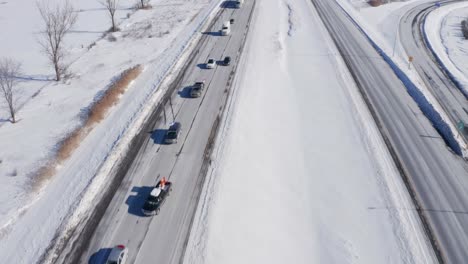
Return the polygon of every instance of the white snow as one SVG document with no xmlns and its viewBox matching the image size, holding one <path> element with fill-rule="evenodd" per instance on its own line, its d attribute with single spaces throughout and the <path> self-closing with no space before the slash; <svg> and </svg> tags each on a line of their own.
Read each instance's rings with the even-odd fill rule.
<svg viewBox="0 0 468 264">
<path fill-rule="evenodd" d="M 468 54 L 468 43 L 461 31 L 461 21 L 468 17 L 468 4 L 463 2 L 443 6 L 430 13 L 426 19 L 425 28 L 426 35 L 432 48 L 444 65 L 449 71 L 459 82 L 467 94 L 468 92 L 468 64 L 465 62 Z"/>
<path fill-rule="evenodd" d="M 112 169 L 115 161 L 121 158 L 119 153 L 127 147 L 132 136 L 138 133 L 141 124 L 161 95 L 161 89 L 177 68 L 173 66 L 189 51 L 200 32 L 219 6 L 220 0 L 157 0 L 151 1 L 152 9 L 135 11 L 127 9 L 135 2 L 120 1 L 121 9 L 117 14 L 121 31 L 113 34 L 117 41 L 111 41 L 106 38 L 97 39 L 109 25 L 104 12 L 98 1 L 90 0 L 74 2 L 76 8 L 80 11 L 78 23 L 67 40 L 67 49 L 70 53 L 72 79 L 57 83 L 50 81 L 52 70 L 45 65 L 46 61 L 41 56 L 39 46 L 35 40 L 41 25 L 34 0 L 25 1 L 5 1 L 0 4 L 0 30 L 12 35 L 7 41 L 0 41 L 0 56 L 8 56 L 22 61 L 26 80 L 21 85 L 21 108 L 18 114 L 19 123 L 15 124 L 3 121 L 0 126 L 0 255 L 5 263 L 35 263 L 58 232 L 71 227 L 92 204 L 93 198 L 106 181 L 106 172 Z M 47 163 L 53 156 L 60 140 L 83 123 L 83 114 L 108 87 L 112 79 L 124 70 L 138 64 L 142 64 L 145 70 L 130 86 L 120 100 L 82 142 L 70 158 L 58 166 L 56 174 L 37 188 L 32 188 L 33 176 L 37 169 Z M 5 118 L 7 113 L 1 112 L 0 117 Z M 88 45 L 95 42 L 94 46 L 88 50 Z"/>
<path fill-rule="evenodd" d="M 415 211 L 398 209 L 412 207 L 410 199 L 379 132 L 352 79 L 328 34 L 309 1 L 273 0 L 257 0 L 256 13 L 234 89 L 212 159 L 212 164 L 195 218 L 185 263 L 428 263 L 436 262 Z M 271 16 L 277 18 L 278 23 L 270 23 Z"/>
</svg>

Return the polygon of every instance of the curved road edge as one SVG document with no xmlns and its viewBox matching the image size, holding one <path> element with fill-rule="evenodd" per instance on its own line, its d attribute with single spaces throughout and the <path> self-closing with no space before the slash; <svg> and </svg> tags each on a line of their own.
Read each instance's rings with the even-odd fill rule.
<svg viewBox="0 0 468 264">
<path fill-rule="evenodd" d="M 463 157 L 467 157 L 468 129 L 457 129 L 459 121 L 463 121 L 466 125 L 468 122 L 468 105 L 466 97 L 463 93 L 459 83 L 445 67 L 428 41 L 425 31 L 426 18 L 428 14 L 438 8 L 432 1 L 428 3 L 421 3 L 412 7 L 401 18 L 399 24 L 399 36 L 405 52 L 414 58 L 412 63 L 422 81 L 431 95 L 444 113 L 447 118 L 452 131 L 456 136 L 457 141 L 461 143 L 460 146 L 463 153 Z M 440 0 L 439 4 L 454 4 L 462 0 Z"/>
</svg>

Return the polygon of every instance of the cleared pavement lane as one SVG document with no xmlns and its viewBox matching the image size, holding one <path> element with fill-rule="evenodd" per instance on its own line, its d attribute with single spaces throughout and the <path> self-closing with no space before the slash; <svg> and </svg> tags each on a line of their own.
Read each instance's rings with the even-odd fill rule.
<svg viewBox="0 0 468 264">
<path fill-rule="evenodd" d="M 229 5 L 232 1 L 224 2 L 209 32 L 204 32 L 199 44 L 199 48 L 184 75 L 179 90 L 172 94 L 168 104 L 164 106 L 165 110 L 158 116 L 152 131 L 148 131 L 147 137 L 97 227 L 79 261 L 81 263 L 102 263 L 112 247 L 119 244 L 125 245 L 129 250 L 129 263 L 179 263 L 183 256 L 194 214 L 205 175 L 202 170 L 205 159 L 207 148 L 210 144 L 210 136 L 216 128 L 218 118 L 222 113 L 229 91 L 231 80 L 235 71 L 247 32 L 255 1 L 244 1 L 242 8 L 236 9 Z M 144 216 L 141 211 L 142 206 L 152 187 L 164 176 L 173 183 L 173 190 L 163 205 L 159 214 L 151 217 Z M 167 145 L 162 144 L 165 133 L 170 123 L 175 120 L 182 124 L 182 130 L 177 144 Z M 189 98 L 190 87 L 194 82 L 203 80 L 207 84 L 201 98 Z M 204 64 L 208 58 L 213 58 L 219 62 L 226 56 L 230 56 L 232 61 L 230 66 L 217 65 L 214 69 L 205 69 Z M 236 21 L 231 26 L 231 35 L 222 37 L 219 33 L 223 22 L 232 18 Z M 63 255 L 73 255 L 72 251 Z"/>
</svg>

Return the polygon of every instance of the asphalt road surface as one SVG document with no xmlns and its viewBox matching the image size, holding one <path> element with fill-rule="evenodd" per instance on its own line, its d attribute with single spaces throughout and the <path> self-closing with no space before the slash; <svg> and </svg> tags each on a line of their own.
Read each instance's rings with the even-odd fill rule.
<svg viewBox="0 0 468 264">
<path fill-rule="evenodd" d="M 402 175 L 415 204 L 415 208 L 423 221 L 428 237 L 432 240 L 433 247 L 439 262 L 446 263 L 466 263 L 468 256 L 468 168 L 464 160 L 451 152 L 407 92 L 403 84 L 396 76 L 388 65 L 375 50 L 362 33 L 338 5 L 335 1 L 325 0 L 311 0 L 316 7 L 356 82 L 373 115 L 376 120 Z M 404 208 L 395 208 L 392 210 L 409 210 Z"/>
<path fill-rule="evenodd" d="M 431 50 L 426 45 L 423 35 L 423 23 L 428 14 L 436 9 L 435 2 L 446 3 L 460 2 L 452 0 L 448 1 L 433 1 L 419 4 L 404 14 L 400 21 L 399 30 L 399 37 L 407 53 L 414 58 L 412 63 L 426 85 L 442 106 L 451 119 L 455 127 L 460 120 L 468 125 L 468 103 L 467 99 L 460 90 L 451 80 L 444 70 L 440 66 L 437 62 Z M 468 137 L 468 130 L 464 130 L 463 134 L 465 141 Z"/>
<path fill-rule="evenodd" d="M 170 103 L 165 105 L 165 111 L 158 116 L 154 127 L 147 133 L 147 137 L 99 223 L 81 255 L 79 263 L 104 263 L 106 256 L 115 245 L 124 244 L 129 250 L 128 263 L 181 263 L 204 178 L 203 168 L 207 147 L 229 93 L 229 88 L 246 36 L 255 1 L 247 0 L 239 10 L 223 4 L 220 8 L 218 15 L 209 32 L 204 32 L 199 44 L 200 48 L 191 62 L 181 81 L 182 85 L 171 95 Z M 173 190 L 163 205 L 159 214 L 151 217 L 144 216 L 141 211 L 142 206 L 151 189 L 163 176 L 173 183 Z M 168 145 L 162 144 L 167 127 L 174 120 L 182 123 L 182 130 L 177 144 Z M 190 87 L 194 82 L 205 80 L 205 90 L 200 98 L 189 98 Z M 204 64 L 210 57 L 219 62 L 227 55 L 233 59 L 230 66 L 217 65 L 214 69 L 205 69 Z M 230 36 L 221 36 L 219 32 L 223 22 L 235 18 Z M 64 256 L 64 260 L 59 258 L 58 262 L 68 262 Z"/>
</svg>

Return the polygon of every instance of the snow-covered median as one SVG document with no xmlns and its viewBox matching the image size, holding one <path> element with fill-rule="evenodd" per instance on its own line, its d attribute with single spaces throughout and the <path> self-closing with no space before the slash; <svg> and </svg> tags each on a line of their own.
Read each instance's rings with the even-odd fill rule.
<svg viewBox="0 0 468 264">
<path fill-rule="evenodd" d="M 411 201 L 378 130 L 353 81 L 331 40 L 310 1 L 268 0 L 257 0 L 257 8 L 248 42 L 241 63 L 241 72 L 235 81 L 235 91 L 219 136 L 210 171 L 197 213 L 185 263 L 434 263 L 434 257 L 429 243 L 426 239 L 416 211 L 398 208 L 412 208 Z M 269 23 L 271 17 L 277 18 L 278 23 Z"/>
<path fill-rule="evenodd" d="M 96 182 L 95 176 L 109 157 L 117 159 L 120 155 L 111 151 L 138 131 L 133 128 L 139 123 L 161 94 L 160 84 L 168 75 L 175 64 L 195 41 L 206 22 L 218 9 L 220 0 L 196 0 L 190 1 L 156 0 L 151 2 L 153 8 L 134 12 L 127 9 L 118 16 L 126 18 L 119 24 L 121 31 L 113 34 L 114 38 L 106 37 L 98 40 L 88 49 L 88 44 L 81 47 L 81 43 L 94 43 L 85 30 L 77 30 L 77 34 L 83 32 L 83 38 L 70 44 L 71 57 L 75 60 L 70 67 L 73 77 L 65 82 L 55 83 L 35 77 L 22 85 L 23 96 L 28 98 L 18 113 L 19 122 L 14 125 L 4 121 L 0 127 L 0 229 L 0 255 L 4 263 L 35 263 L 68 220 L 72 213 L 84 209 L 76 207 L 89 188 L 97 192 L 95 185 L 105 184 L 105 177 Z M 116 76 L 139 63 L 145 69 L 128 87 L 119 101 L 80 143 L 71 156 L 57 168 L 56 174 L 37 189 L 32 189 L 35 172 L 54 157 L 59 142 L 69 134 L 84 123 L 83 117 L 94 103 L 109 87 Z M 99 2 L 86 0 L 76 7 L 84 13 L 102 11 Z M 37 70 L 42 77 L 42 70 L 24 62 L 26 72 Z M 17 7 L 5 10 L 20 12 L 21 8 L 8 1 L 3 5 Z M 92 196 L 87 195 L 88 203 L 84 206 L 92 206 Z M 93 23 L 87 20 L 77 27 L 84 27 Z M 35 94 L 32 98 L 29 89 L 33 89 Z M 16 20 L 9 20 L 9 24 L 14 24 Z M 21 20 L 22 16 L 16 15 L 17 20 Z M 16 16 L 7 16 L 12 19 Z"/>
<path fill-rule="evenodd" d="M 462 2 L 443 6 L 430 13 L 427 17 L 424 26 L 425 33 L 433 51 L 444 66 L 456 80 L 463 90 L 464 96 L 468 95 L 468 65 L 466 61 L 468 57 L 468 42 L 463 36 L 461 29 L 461 21 L 468 18 L 468 3 L 464 3 Z"/>
</svg>

